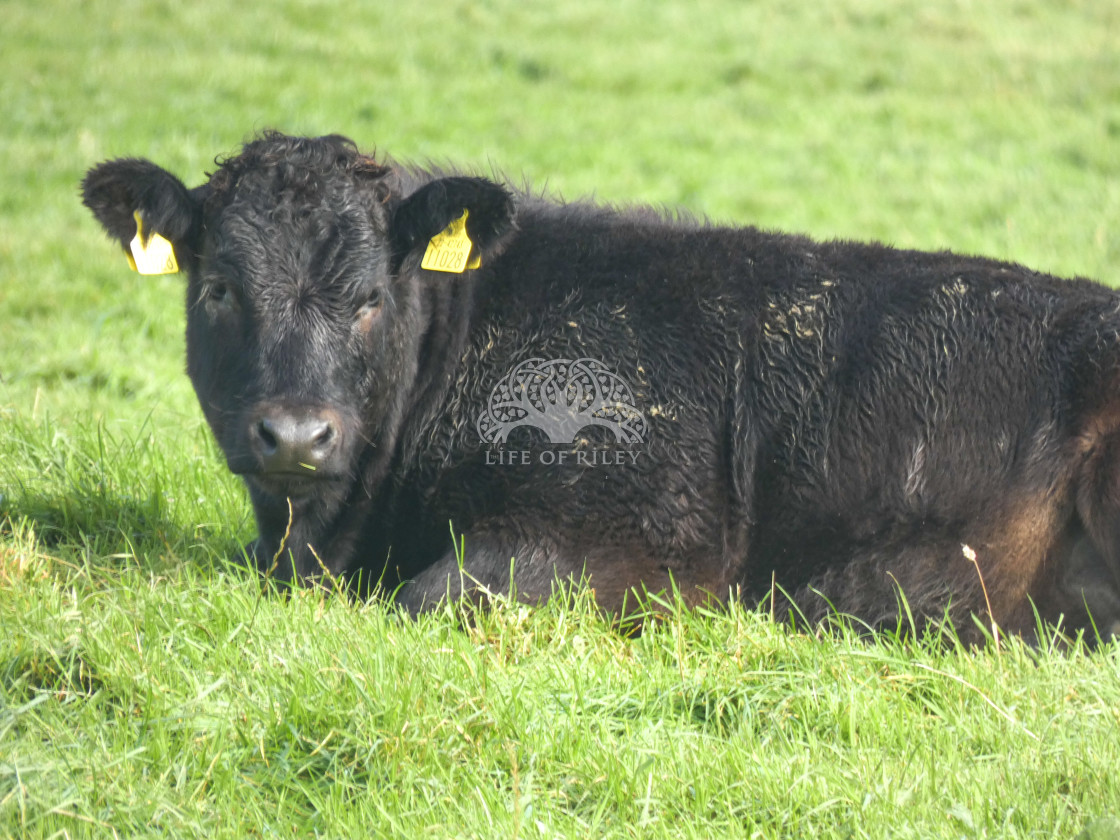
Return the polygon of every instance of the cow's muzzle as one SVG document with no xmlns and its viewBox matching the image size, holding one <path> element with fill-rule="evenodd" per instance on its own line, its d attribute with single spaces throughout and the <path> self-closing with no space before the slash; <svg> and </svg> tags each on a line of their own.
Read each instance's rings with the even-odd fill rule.
<svg viewBox="0 0 1120 840">
<path fill-rule="evenodd" d="M 289 405 L 274 403 L 265 403 L 257 406 L 249 416 L 248 441 L 257 467 L 256 476 L 270 483 L 299 485 L 340 477 L 345 471 L 344 456 L 344 424 L 338 413 L 331 408 L 315 405 Z"/>
</svg>

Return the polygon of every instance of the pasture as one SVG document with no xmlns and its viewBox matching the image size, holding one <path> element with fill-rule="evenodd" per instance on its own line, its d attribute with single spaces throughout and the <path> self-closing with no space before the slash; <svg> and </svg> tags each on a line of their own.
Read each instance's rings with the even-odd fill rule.
<svg viewBox="0 0 1120 840">
<path fill-rule="evenodd" d="M 535 610 L 509 603 L 481 615 L 456 606 L 412 622 L 385 606 L 314 591 L 263 599 L 256 581 L 225 561 L 254 533 L 247 500 L 211 440 L 183 370 L 181 279 L 136 276 L 77 199 L 83 172 L 106 157 L 143 155 L 197 184 L 214 159 L 265 127 L 310 134 L 337 132 L 400 158 L 461 162 L 565 195 L 678 207 L 716 219 L 831 238 L 876 239 L 905 247 L 973 252 L 1120 286 L 1120 9 L 1110 2 L 846 0 L 830 4 L 573 0 L 556 7 L 499 0 L 337 6 L 308 0 L 238 8 L 212 2 L 44 2 L 5 6 L 0 45 L 0 679 L 0 837 L 54 837 L 1039 837 L 1120 837 L 1120 656 L 1115 645 L 1026 648 L 1012 638 L 978 651 L 917 639 L 797 632 L 750 605 L 714 612 L 684 610 L 666 593 L 663 618 L 629 639 L 597 615 L 584 592 Z"/>
</svg>

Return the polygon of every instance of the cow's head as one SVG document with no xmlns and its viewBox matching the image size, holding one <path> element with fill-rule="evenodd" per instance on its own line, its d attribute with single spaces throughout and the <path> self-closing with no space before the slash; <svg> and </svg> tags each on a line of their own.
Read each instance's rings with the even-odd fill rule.
<svg viewBox="0 0 1120 840">
<path fill-rule="evenodd" d="M 493 258 L 513 224 L 513 203 L 503 187 L 476 177 L 440 177 L 405 188 L 411 177 L 360 153 L 343 137 L 297 138 L 271 133 L 247 144 L 237 156 L 222 161 L 207 183 L 190 190 L 174 176 L 147 160 L 117 159 L 92 168 L 83 182 L 83 201 L 127 253 L 141 219 L 144 235 L 159 234 L 171 242 L 179 264 L 188 274 L 187 323 L 188 371 L 208 421 L 233 471 L 246 477 L 256 501 L 289 498 L 296 504 L 353 478 L 361 455 L 402 412 L 422 359 L 440 325 L 432 320 L 442 288 L 463 282 L 462 275 L 430 272 L 419 268 L 429 240 L 467 212 L 465 230 L 472 244 L 470 265 Z"/>
</svg>

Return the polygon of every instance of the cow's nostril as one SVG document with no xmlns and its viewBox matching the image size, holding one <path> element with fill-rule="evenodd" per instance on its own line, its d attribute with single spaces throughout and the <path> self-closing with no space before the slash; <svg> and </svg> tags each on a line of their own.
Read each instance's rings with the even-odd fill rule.
<svg viewBox="0 0 1120 840">
<path fill-rule="evenodd" d="M 322 426 L 315 435 L 312 444 L 315 449 L 321 450 L 330 446 L 335 436 L 335 431 L 333 426 L 328 422 L 324 422 Z"/>
<path fill-rule="evenodd" d="M 266 454 L 273 453 L 277 450 L 279 443 L 276 436 L 271 422 L 267 419 L 263 419 L 256 425 L 256 430 L 258 438 L 263 445 L 263 448 Z"/>
</svg>

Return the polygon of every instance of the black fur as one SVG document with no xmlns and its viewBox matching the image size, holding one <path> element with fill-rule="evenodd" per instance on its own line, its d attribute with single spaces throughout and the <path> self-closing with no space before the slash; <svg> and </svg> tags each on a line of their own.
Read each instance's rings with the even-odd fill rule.
<svg viewBox="0 0 1120 840">
<path fill-rule="evenodd" d="M 587 576 L 603 606 L 616 610 L 634 587 L 677 587 L 691 600 L 735 596 L 788 609 L 783 592 L 813 621 L 833 607 L 876 625 L 898 621 L 898 590 L 921 619 L 955 618 L 966 639 L 977 636 L 970 614 L 1030 634 L 1036 607 L 1047 620 L 1110 631 L 1120 619 L 1120 398 L 1120 294 L 1085 280 L 1063 281 L 998 261 L 713 226 L 656 213 L 540 199 L 479 178 L 407 168 L 361 155 L 345 138 L 295 138 L 271 133 L 249 144 L 194 191 L 147 161 L 115 160 L 93 168 L 84 181 L 85 202 L 112 235 L 127 244 L 135 208 L 180 250 L 188 251 L 188 371 L 230 468 L 246 477 L 261 533 L 252 550 L 262 569 L 284 579 L 311 579 L 323 570 L 384 584 L 410 609 L 422 609 L 463 585 L 508 590 L 530 600 L 547 597 L 556 578 Z M 568 371 L 556 400 L 580 393 L 571 367 L 549 366 L 557 360 L 595 359 L 610 370 L 584 377 L 625 382 L 637 410 L 636 437 L 620 442 L 618 424 L 589 425 L 569 444 L 550 444 L 536 430 L 512 430 L 503 446 L 482 441 L 482 416 L 498 383 L 534 357 L 540 370 Z M 420 269 L 425 243 L 465 209 L 480 267 L 455 276 Z M 458 566 L 448 524 L 466 538 L 463 569 Z M 526 388 L 555 387 L 541 373 Z"/>
</svg>

